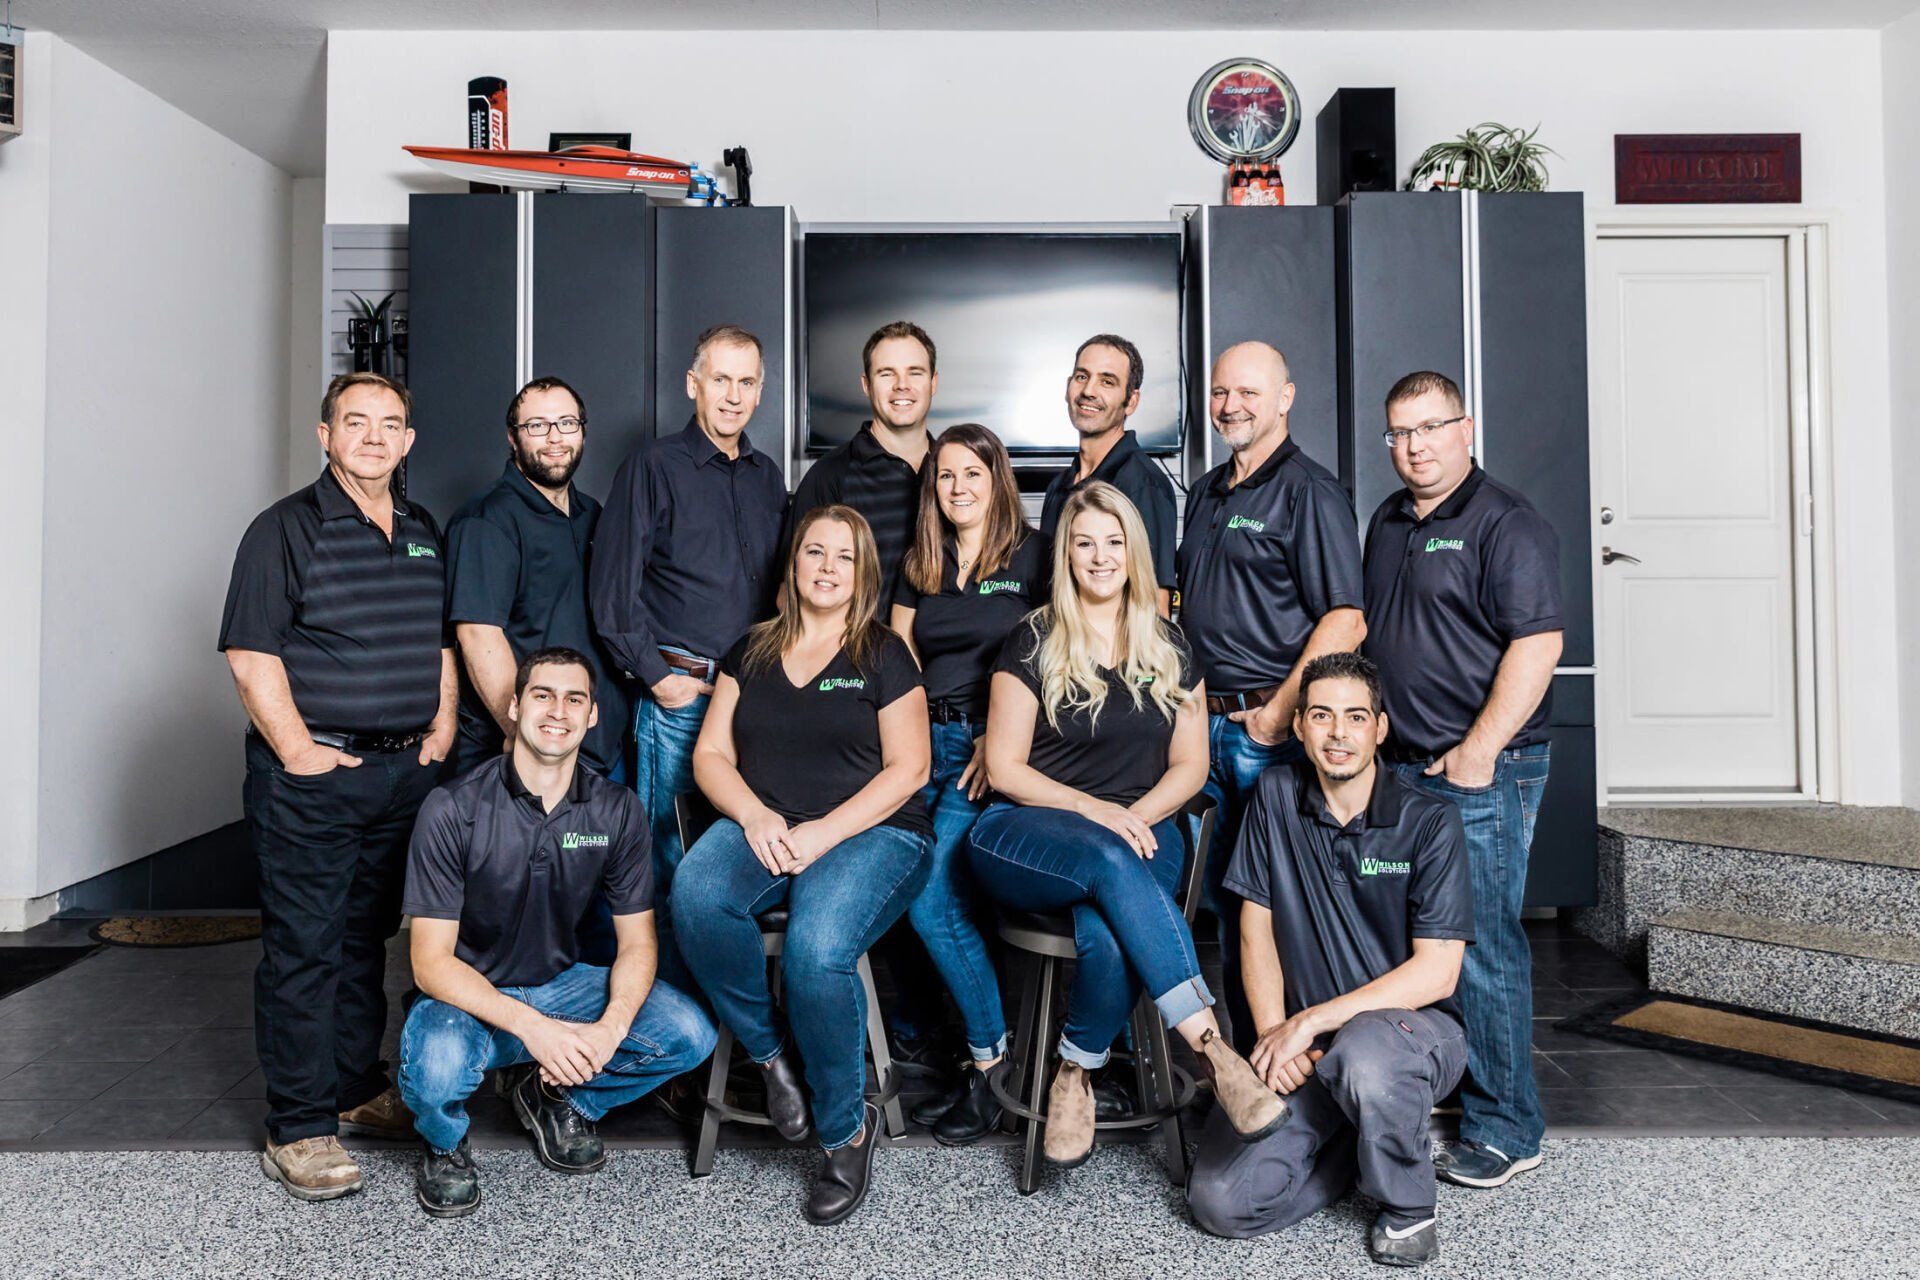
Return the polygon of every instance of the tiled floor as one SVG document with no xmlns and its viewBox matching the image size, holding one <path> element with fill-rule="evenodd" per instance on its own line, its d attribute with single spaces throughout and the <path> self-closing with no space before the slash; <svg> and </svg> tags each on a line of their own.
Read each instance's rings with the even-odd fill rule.
<svg viewBox="0 0 1920 1280">
<path fill-rule="evenodd" d="M 147 950 L 109 948 L 0 1002 L 0 1149 L 245 1148 L 257 1142 L 265 1103 L 251 1038 L 251 986 L 257 943 L 197 949 Z M 1550 1127 L 1559 1136 L 1638 1133 L 1775 1135 L 1920 1134 L 1920 1106 L 1561 1032 L 1555 1020 L 1638 987 L 1633 974 L 1598 946 L 1551 920 L 1529 923 L 1534 942 L 1536 1067 Z M 602 1132 L 625 1145 L 677 1145 L 685 1140 L 679 1127 L 648 1105 L 611 1116 Z M 475 1143 L 488 1146 L 523 1142 L 502 1104 L 485 1092 L 472 1103 Z M 4 940 L 49 945 L 85 941 L 84 922 L 57 922 Z M 408 984 L 403 955 L 397 948 L 389 982 L 396 994 Z M 725 1141 L 737 1145 L 762 1135 L 734 1128 Z"/>
</svg>

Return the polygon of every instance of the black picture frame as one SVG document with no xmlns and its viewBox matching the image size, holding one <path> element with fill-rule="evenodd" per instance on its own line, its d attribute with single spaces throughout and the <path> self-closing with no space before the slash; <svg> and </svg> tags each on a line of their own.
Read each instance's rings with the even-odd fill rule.
<svg viewBox="0 0 1920 1280">
<path fill-rule="evenodd" d="M 576 146 L 602 146 L 631 152 L 631 132 L 550 132 L 548 151 L 557 151 Z"/>
</svg>

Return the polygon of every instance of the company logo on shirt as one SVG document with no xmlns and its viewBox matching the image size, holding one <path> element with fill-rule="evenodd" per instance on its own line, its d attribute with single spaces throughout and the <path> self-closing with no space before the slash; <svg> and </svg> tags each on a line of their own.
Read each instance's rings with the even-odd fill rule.
<svg viewBox="0 0 1920 1280">
<path fill-rule="evenodd" d="M 437 558 L 437 551 L 432 547 L 410 542 L 406 546 L 408 556 L 412 558 Z"/>
<path fill-rule="evenodd" d="M 857 678 L 827 678 L 821 680 L 818 686 L 818 691 L 825 692 L 830 692 L 840 689 L 864 690 L 865 680 Z"/>
<path fill-rule="evenodd" d="M 1464 550 L 1464 541 L 1460 539 L 1451 539 L 1429 538 L 1425 545 L 1425 551 L 1429 553 L 1445 550 Z"/>
<path fill-rule="evenodd" d="M 609 835 L 602 833 L 567 832 L 561 836 L 561 848 L 566 851 L 571 851 L 584 848 L 603 848 L 609 845 Z"/>
<path fill-rule="evenodd" d="M 978 594 L 989 595 L 1004 591 L 1019 592 L 1024 589 L 1024 584 L 1014 580 L 990 580 L 979 583 Z"/>
<path fill-rule="evenodd" d="M 1264 532 L 1266 528 L 1266 522 L 1249 517 L 1236 515 L 1230 518 L 1228 525 L 1228 530 L 1245 528 L 1257 532 Z"/>
<path fill-rule="evenodd" d="M 1372 858 L 1363 858 L 1360 867 L 1360 874 L 1364 877 L 1383 875 L 1406 875 L 1410 873 L 1410 861 L 1389 861 Z"/>
</svg>

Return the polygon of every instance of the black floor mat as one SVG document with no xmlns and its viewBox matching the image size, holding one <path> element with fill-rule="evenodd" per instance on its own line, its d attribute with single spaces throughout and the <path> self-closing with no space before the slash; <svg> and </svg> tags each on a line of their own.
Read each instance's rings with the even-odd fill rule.
<svg viewBox="0 0 1920 1280">
<path fill-rule="evenodd" d="M 36 946 L 0 947 L 0 998 L 53 975 L 99 949 L 90 946 Z"/>
</svg>

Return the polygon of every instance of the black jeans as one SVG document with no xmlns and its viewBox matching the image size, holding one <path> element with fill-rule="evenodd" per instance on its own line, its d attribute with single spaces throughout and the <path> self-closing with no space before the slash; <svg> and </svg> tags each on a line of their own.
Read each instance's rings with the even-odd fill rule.
<svg viewBox="0 0 1920 1280">
<path fill-rule="evenodd" d="M 373 1099 L 389 1086 L 388 1064 L 379 1057 L 388 1009 L 384 989 L 385 944 L 398 930 L 408 844 L 416 812 L 441 775 L 441 765 L 419 765 L 417 745 L 396 753 L 361 753 L 361 765 L 310 778 L 287 773 L 262 736 L 248 734 L 245 803 L 258 863 L 263 955 L 255 977 L 255 1037 L 268 1097 L 267 1127 L 276 1144 L 338 1132 L 337 1114 Z"/>
</svg>

